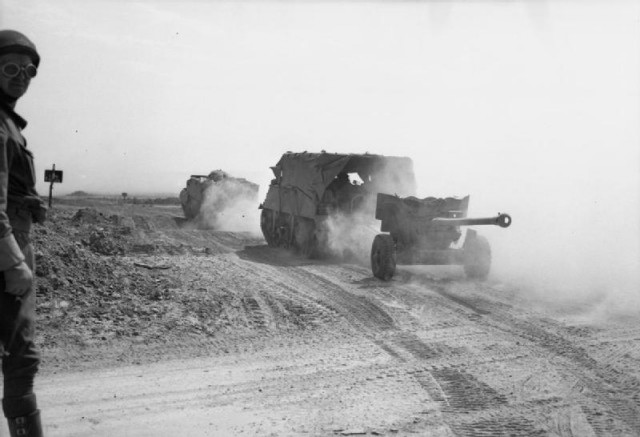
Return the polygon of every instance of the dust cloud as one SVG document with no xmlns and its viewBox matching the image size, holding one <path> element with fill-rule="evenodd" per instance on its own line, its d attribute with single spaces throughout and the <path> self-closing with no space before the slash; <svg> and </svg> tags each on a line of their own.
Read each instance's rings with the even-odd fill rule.
<svg viewBox="0 0 640 437">
<path fill-rule="evenodd" d="M 546 160 L 542 157 L 524 156 L 518 160 L 515 151 L 510 162 L 493 175 L 483 169 L 475 170 L 471 164 L 462 170 L 465 178 L 455 178 L 432 167 L 427 172 L 422 168 L 415 175 L 428 175 L 431 182 L 429 189 L 420 188 L 415 195 L 419 198 L 471 195 L 468 217 L 487 217 L 502 212 L 512 215 L 513 223 L 507 230 L 489 225 L 474 228 L 488 239 L 492 247 L 493 259 L 489 284 L 503 284 L 517 296 L 547 311 L 563 311 L 567 314 L 579 314 L 587 320 L 610 320 L 620 317 L 636 317 L 640 315 L 640 160 L 638 153 L 626 150 L 614 155 L 603 154 L 596 150 L 583 150 L 580 159 L 556 154 L 556 162 Z M 380 222 L 374 219 L 375 199 L 374 194 L 365 208 L 355 215 L 334 215 L 329 219 L 330 247 L 336 254 L 353 256 L 360 262 L 367 263 L 373 238 L 379 232 Z M 388 193 L 404 195 L 413 194 L 415 187 L 407 186 L 404 193 Z"/>
<path fill-rule="evenodd" d="M 328 230 L 328 246 L 332 254 L 347 259 L 368 265 L 370 258 L 371 246 L 375 237 L 380 231 L 381 222 L 375 218 L 377 193 L 382 193 L 404 197 L 415 195 L 416 189 L 416 184 L 412 166 L 408 166 L 406 161 L 385 160 L 379 162 L 380 167 L 373 171 L 370 178 L 366 171 L 348 173 L 351 184 L 362 188 L 364 195 L 363 200 L 356 210 L 349 213 L 338 212 L 330 215 L 326 223 Z"/>
<path fill-rule="evenodd" d="M 209 185 L 203 193 L 203 200 L 197 222 L 197 227 L 232 232 L 246 232 L 256 235 L 261 235 L 260 226 L 260 211 L 258 207 L 258 191 L 239 180 L 228 178 L 218 183 Z"/>
<path fill-rule="evenodd" d="M 412 161 L 409 166 L 407 161 L 401 160 L 397 161 L 393 160 L 384 160 L 381 168 L 375 172 L 370 183 L 369 189 L 371 193 L 382 193 L 396 195 L 401 197 L 416 196 L 416 184 Z M 371 207 L 375 209 L 375 203 L 372 204 Z"/>
<path fill-rule="evenodd" d="M 380 221 L 374 219 L 374 214 L 363 212 L 348 215 L 339 213 L 330 215 L 326 223 L 328 228 L 328 246 L 332 254 L 349 260 L 368 265 L 372 243 L 375 235 L 379 233 Z"/>
<path fill-rule="evenodd" d="M 622 315 L 640 315 L 640 277 L 638 273 L 638 265 L 640 258 L 637 213 L 635 222 L 629 217 L 624 218 L 612 211 L 594 216 L 578 212 L 584 205 L 572 202 L 573 212 L 562 219 L 554 214 L 534 214 L 521 208 L 514 210 L 514 225 L 498 238 L 491 231 L 494 256 L 492 277 L 515 285 L 525 298 L 549 305 L 560 305 L 565 308 L 572 306 L 583 309 L 597 318 Z"/>
<path fill-rule="evenodd" d="M 578 308 L 585 316 L 600 320 L 621 317 L 637 317 L 640 313 L 640 181 L 635 154 L 622 154 L 614 157 L 604 154 L 584 163 L 559 163 L 552 166 L 548 165 L 543 179 L 527 171 L 512 176 L 513 186 L 488 186 L 478 188 L 482 210 L 509 212 L 513 218 L 513 225 L 507 229 L 489 228 L 478 230 L 489 238 L 493 251 L 493 265 L 490 279 L 507 283 L 523 297 L 550 310 Z M 474 204 L 472 195 L 470 210 Z"/>
</svg>

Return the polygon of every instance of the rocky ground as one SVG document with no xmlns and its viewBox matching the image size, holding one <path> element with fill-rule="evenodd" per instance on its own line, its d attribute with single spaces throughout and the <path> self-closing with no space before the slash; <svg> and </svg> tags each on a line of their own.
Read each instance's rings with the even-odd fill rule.
<svg viewBox="0 0 640 437">
<path fill-rule="evenodd" d="M 246 242 L 261 243 L 261 238 L 227 233 L 221 242 L 208 241 L 206 237 L 200 240 L 181 232 L 182 219 L 180 207 L 137 204 L 123 204 L 111 199 L 89 199 L 82 201 L 61 201 L 50 211 L 48 223 L 34 228 L 33 240 L 36 248 L 36 272 L 38 284 L 38 342 L 44 352 L 43 372 L 55 371 L 61 368 L 91 367 L 153 360 L 170 355 L 181 356 L 184 346 L 210 342 L 232 330 L 235 336 L 251 335 L 254 330 L 243 311 L 247 304 L 236 294 L 224 291 L 203 293 L 195 278 L 185 278 L 179 262 L 186 257 L 205 257 L 217 252 L 242 248 Z"/>
</svg>

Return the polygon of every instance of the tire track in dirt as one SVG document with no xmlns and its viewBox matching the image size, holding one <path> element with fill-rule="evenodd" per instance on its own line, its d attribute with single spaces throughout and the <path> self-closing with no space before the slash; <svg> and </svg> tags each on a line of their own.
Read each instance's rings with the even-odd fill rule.
<svg viewBox="0 0 640 437">
<path fill-rule="evenodd" d="M 247 309 L 258 316 L 267 317 L 272 319 L 292 321 L 300 329 L 313 329 L 331 325 L 339 322 L 340 314 L 335 308 L 307 291 L 307 284 L 292 282 L 289 277 L 289 272 L 293 267 L 284 272 L 277 267 L 269 265 L 249 263 L 240 259 L 234 259 L 235 267 L 241 270 L 250 268 L 254 276 L 261 279 L 248 286 L 244 285 L 244 289 L 251 289 L 251 298 L 257 304 Z"/>
<path fill-rule="evenodd" d="M 635 400 L 640 392 L 637 379 L 622 374 L 607 363 L 597 361 L 588 356 L 584 350 L 566 339 L 547 330 L 538 323 L 519 319 L 513 315 L 514 308 L 485 298 L 463 296 L 456 293 L 454 287 L 446 287 L 429 280 L 421 282 L 438 295 L 471 312 L 467 319 L 494 332 L 498 330 L 509 335 L 515 335 L 574 363 L 570 370 L 579 378 L 584 386 L 599 403 L 603 403 L 608 407 L 605 415 L 602 410 L 591 408 L 589 402 L 582 400 L 582 412 L 592 429 L 597 432 L 611 428 L 611 417 L 617 417 L 624 425 L 617 425 L 625 432 L 640 434 L 638 423 L 639 410 Z M 461 425 L 460 417 L 447 421 L 450 427 L 461 435 L 513 435 L 540 435 L 545 432 L 539 428 L 539 423 L 546 420 L 540 413 L 540 405 L 513 405 L 514 410 L 508 413 L 496 415 L 495 407 L 505 407 L 506 398 L 470 374 L 453 367 L 428 370 L 430 378 L 415 376 L 434 400 L 446 399 L 443 411 L 451 413 L 487 410 L 487 414 L 478 416 L 476 420 L 466 425 Z M 405 352 L 420 362 L 431 363 L 438 357 L 451 357 L 466 352 L 433 343 L 426 343 L 412 333 L 397 332 L 382 339 L 376 338 L 372 339 L 377 345 L 395 359 L 406 363 Z M 523 416 L 514 415 L 514 411 L 528 408 L 536 409 L 540 419 L 537 424 Z M 522 358 L 518 354 L 502 357 L 506 360 Z M 397 292 L 397 287 L 384 287 L 380 289 Z M 370 291 L 378 291 L 379 287 L 369 284 Z M 570 427 L 561 435 L 573 435 Z M 507 327 L 490 322 L 494 320 L 504 323 Z M 475 356 L 472 363 L 480 364 Z M 623 393 L 622 398 L 617 397 L 615 393 Z M 595 372 L 596 378 L 591 377 L 590 372 Z M 461 407 L 456 409 L 452 405 Z"/>
<path fill-rule="evenodd" d="M 268 317 L 263 309 L 264 305 L 260 305 L 255 297 L 251 296 L 244 296 L 241 300 L 243 308 L 247 315 L 250 321 L 250 325 L 258 328 L 259 329 L 266 329 L 268 325 L 267 321 Z"/>
<path fill-rule="evenodd" d="M 292 292 L 276 280 L 270 280 L 262 287 L 246 290 L 242 300 L 245 312 L 252 326 L 259 330 L 267 332 L 281 332 L 287 325 L 291 325 L 297 330 L 303 330 L 314 329 L 325 325 L 331 321 L 336 319 L 337 315 L 332 314 L 332 309 Z M 268 289 L 268 293 L 263 292 Z"/>
<path fill-rule="evenodd" d="M 497 417 L 492 419 L 486 419 L 469 423 L 459 423 L 450 425 L 456 435 L 473 437 L 478 436 L 492 436 L 527 437 L 544 436 L 548 435 L 546 431 L 538 428 L 533 421 L 525 417 L 513 417 L 501 418 Z"/>
<path fill-rule="evenodd" d="M 443 344 L 426 344 L 414 333 L 402 330 L 394 318 L 388 313 L 388 309 L 379 304 L 374 293 L 370 293 L 373 297 L 359 296 L 345 286 L 344 278 L 337 278 L 318 266 L 306 268 L 295 273 L 296 281 L 317 284 L 317 293 L 321 293 L 328 305 L 337 309 L 356 329 L 358 334 L 384 351 L 400 365 L 399 371 L 410 376 L 414 380 L 428 393 L 432 400 L 442 405 L 442 412 L 458 411 L 467 414 L 468 407 L 479 410 L 490 407 L 495 402 L 500 402 L 500 395 L 489 387 L 468 374 L 448 368 L 437 370 L 414 370 L 413 362 L 427 362 L 432 359 L 455 355 L 460 352 Z M 406 427 L 418 430 L 426 420 L 415 416 Z M 476 389 L 474 399 L 469 402 L 466 392 L 471 387 Z M 532 428 L 521 428 L 524 432 L 512 435 L 521 436 L 531 435 Z M 499 425 L 485 427 L 491 432 L 498 430 Z M 445 417 L 444 422 L 453 430 L 452 422 Z M 455 434 L 462 435 L 480 435 L 478 434 L 465 434 L 462 428 Z M 504 429 L 516 429 L 518 425 L 514 426 L 505 425 Z M 398 318 L 408 318 L 409 314 L 403 314 Z M 371 292 L 378 287 L 373 286 L 367 291 Z M 386 288 L 385 283 L 380 282 L 381 287 Z M 471 429 L 479 430 L 475 424 Z M 489 433 L 493 436 L 501 434 Z"/>
<path fill-rule="evenodd" d="M 404 370 L 428 393 L 432 400 L 440 404 L 445 421 L 452 431 L 461 436 L 496 435 L 530 436 L 545 435 L 543 430 L 523 415 L 514 414 L 514 409 L 509 406 L 505 396 L 463 369 L 451 366 L 437 367 L 432 366 L 421 370 Z M 379 323 L 368 325 L 363 320 L 359 320 L 360 328 L 359 333 L 367 338 L 408 369 L 412 368 L 409 362 L 433 363 L 437 360 L 447 361 L 451 358 L 459 355 L 461 359 L 467 358 L 469 353 L 462 348 L 451 347 L 443 343 L 426 343 L 414 333 L 401 330 L 397 324 Z M 325 273 L 313 269 L 314 280 L 324 284 L 323 290 L 332 290 L 331 300 L 340 301 L 337 297 L 351 294 L 343 285 L 342 281 L 335 282 L 327 277 Z M 351 308 L 350 313 L 357 318 L 367 317 L 367 313 L 357 306 Z M 417 417 L 411 426 L 418 427 L 422 420 Z M 462 305 L 467 309 L 476 309 L 469 305 Z M 513 356 L 502 358 L 510 361 Z M 467 320 L 467 311 L 462 316 Z M 378 306 L 372 299 L 370 304 Z M 484 311 L 473 311 L 475 315 Z M 474 362 L 478 363 L 478 357 L 474 357 Z M 496 414 L 496 409 L 500 409 L 500 415 Z M 400 284 L 393 289 L 404 286 Z M 461 300 L 457 299 L 456 303 L 460 304 Z M 475 418 L 470 422 L 469 417 Z M 372 292 L 375 287 L 370 287 Z"/>
<path fill-rule="evenodd" d="M 541 429 L 535 422 L 517 411 L 509 402 L 505 395 L 500 393 L 465 370 L 451 367 L 445 367 L 422 371 L 415 374 L 416 379 L 435 401 L 439 402 L 442 406 L 442 411 L 446 414 L 445 420 L 457 436 L 509 436 L 520 437 L 542 435 L 547 435 L 545 430 Z"/>
<path fill-rule="evenodd" d="M 342 283 L 337 283 L 327 278 L 312 266 L 310 267 L 303 267 L 290 272 L 295 279 L 297 283 L 304 283 L 320 297 L 325 305 L 329 306 L 339 313 L 363 334 L 370 334 L 376 332 L 392 330 L 396 329 L 395 321 L 389 313 L 372 299 L 366 296 L 354 294 L 345 288 Z"/>
<path fill-rule="evenodd" d="M 267 264 L 251 263 L 251 267 L 263 280 L 262 286 L 268 293 L 254 293 L 246 310 L 273 319 L 281 310 L 289 314 L 306 311 L 315 314 L 303 323 L 313 324 L 312 319 L 316 318 L 320 325 L 345 320 L 359 335 L 375 344 L 400 363 L 407 363 L 409 359 L 432 366 L 412 376 L 432 398 L 441 403 L 446 423 L 457 435 L 541 435 L 542 417 L 537 421 L 528 420 L 522 412 L 532 409 L 536 416 L 541 416 L 544 405 L 534 402 L 512 405 L 504 395 L 459 366 L 433 367 L 438 360 L 447 361 L 458 354 L 460 359 L 468 358 L 468 352 L 450 347 L 443 343 L 425 342 L 412 332 L 403 331 L 392 314 L 397 313 L 401 319 L 412 317 L 403 310 L 391 310 L 378 299 L 379 292 L 394 293 L 406 286 L 404 282 L 395 283 L 391 289 L 386 285 L 369 284 L 366 295 L 359 294 L 357 285 L 352 288 L 343 279 L 331 276 L 342 268 L 318 264 L 306 264 L 281 267 Z M 537 323 L 519 319 L 511 313 L 513 308 L 487 299 L 457 294 L 454 286 L 425 281 L 421 284 L 451 304 L 453 315 L 461 317 L 461 323 L 470 322 L 491 332 L 500 332 L 527 340 L 536 346 L 575 363 L 569 367 L 572 373 L 577 375 L 598 402 L 605 402 L 612 411 L 603 416 L 602 410 L 594 409 L 589 402 L 580 399 L 582 411 L 595 433 L 608 428 L 610 417 L 617 417 L 632 430 L 638 431 L 635 415 L 638 407 L 629 406 L 628 398 L 621 401 L 607 394 L 605 381 L 616 381 L 621 384 L 620 377 L 607 374 L 606 366 L 588 360 L 585 352 L 567 340 L 549 332 Z M 593 379 L 586 370 L 600 370 L 599 379 Z M 482 363 L 482 357 L 471 356 L 472 364 Z M 505 360 L 519 359 L 517 354 L 501 357 Z M 329 315 L 321 321 L 320 314 Z M 258 326 L 268 326 L 257 321 Z"/>
<path fill-rule="evenodd" d="M 587 396 L 595 398 L 598 403 L 602 403 L 608 407 L 608 415 L 617 418 L 629 427 L 635 434 L 640 435 L 640 382 L 634 377 L 620 373 L 606 363 L 602 364 L 588 355 L 584 349 L 530 322 L 518 320 L 509 315 L 500 314 L 499 318 L 501 322 L 507 322 L 510 331 L 559 356 L 569 360 L 572 364 L 572 374 L 578 378 L 578 383 L 574 388 L 574 392 L 586 393 Z M 603 416 L 602 410 L 595 410 L 584 404 L 582 408 L 589 422 L 597 432 L 611 429 L 611 424 L 609 419 Z"/>
<path fill-rule="evenodd" d="M 275 266 L 260 264 L 252 264 L 251 267 L 258 276 L 263 277 L 268 284 L 269 295 L 291 300 L 291 309 L 312 307 L 319 316 L 318 324 L 327 325 L 338 323 L 341 319 L 355 327 L 358 331 L 373 332 L 388 330 L 395 327 L 393 318 L 379 305 L 368 297 L 354 294 L 345 289 L 341 284 L 337 284 L 314 272 L 312 267 L 306 265 L 294 266 L 289 266 L 284 270 Z"/>
<path fill-rule="evenodd" d="M 546 431 L 523 414 L 523 410 L 536 411 L 538 416 L 543 416 L 539 411 L 539 406 L 532 403 L 526 404 L 511 404 L 506 396 L 476 377 L 462 366 L 455 364 L 442 366 L 438 366 L 437 361 L 451 361 L 446 357 L 454 357 L 458 354 L 461 361 L 469 360 L 468 364 L 479 365 L 483 363 L 480 357 L 470 355 L 469 351 L 461 351 L 442 344 L 426 343 L 411 333 L 401 333 L 381 341 L 375 341 L 379 346 L 400 361 L 407 362 L 404 357 L 398 350 L 403 349 L 411 355 L 413 360 L 428 366 L 408 372 L 429 395 L 432 400 L 439 404 L 444 415 L 444 420 L 455 434 L 461 436 L 496 436 L 500 435 L 517 436 L 525 436 L 546 435 Z M 520 357 L 510 355 L 486 360 L 488 363 L 500 361 L 511 361 Z"/>
<path fill-rule="evenodd" d="M 557 363 L 567 368 L 578 380 L 573 389 L 574 395 L 581 406 L 587 420 L 598 435 L 603 435 L 604 430 L 612 430 L 612 418 L 618 419 L 629 434 L 640 435 L 640 382 L 637 378 L 620 372 L 608 362 L 600 362 L 591 357 L 583 348 L 541 326 L 543 322 L 525 320 L 515 316 L 513 307 L 477 295 L 471 296 L 461 296 L 454 291 L 430 280 L 422 280 L 422 283 L 439 294 L 458 303 L 464 302 L 464 306 L 473 310 L 480 316 L 476 323 L 525 339 L 537 347 L 550 352 L 555 356 L 563 359 Z M 606 406 L 606 414 L 600 409 L 595 409 L 581 398 L 593 398 L 596 403 Z"/>
<path fill-rule="evenodd" d="M 176 279 L 186 295 L 180 298 L 192 301 L 191 310 L 201 323 L 212 330 L 213 335 L 219 329 L 247 330 L 244 335 L 262 337 L 319 328 L 339 321 L 339 315 L 331 309 L 301 295 L 282 283 L 280 272 L 271 266 L 256 266 L 241 260 L 233 253 L 217 253 L 219 254 L 197 256 L 187 255 L 162 257 L 165 263 L 173 265 L 176 272 Z M 217 314 L 212 319 L 206 318 L 210 314 Z M 176 317 L 184 316 L 176 313 Z"/>
</svg>

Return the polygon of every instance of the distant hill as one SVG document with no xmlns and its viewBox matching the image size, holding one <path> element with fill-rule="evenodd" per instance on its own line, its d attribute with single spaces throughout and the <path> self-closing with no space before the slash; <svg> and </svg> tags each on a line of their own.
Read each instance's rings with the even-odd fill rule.
<svg viewBox="0 0 640 437">
<path fill-rule="evenodd" d="M 82 191 L 75 191 L 71 193 L 67 196 L 78 197 L 83 197 L 90 196 L 90 194 L 86 192 Z"/>
<path fill-rule="evenodd" d="M 62 202 L 66 204 L 80 204 L 85 201 L 94 202 L 111 202 L 135 204 L 154 205 L 179 205 L 180 203 L 178 196 L 174 195 L 155 196 L 151 195 L 127 195 L 126 200 L 122 195 L 98 193 L 90 193 L 81 190 L 60 196 L 56 196 L 57 202 Z"/>
</svg>

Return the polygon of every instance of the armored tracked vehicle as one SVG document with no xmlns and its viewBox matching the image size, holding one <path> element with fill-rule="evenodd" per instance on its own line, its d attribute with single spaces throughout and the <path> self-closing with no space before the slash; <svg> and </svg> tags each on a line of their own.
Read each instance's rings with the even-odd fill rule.
<svg viewBox="0 0 640 437">
<path fill-rule="evenodd" d="M 271 182 L 264 201 L 261 205 L 261 228 L 268 245 L 292 248 L 309 256 L 319 256 L 327 253 L 328 237 L 327 220 L 331 215 L 340 214 L 347 216 L 363 212 L 373 219 L 376 194 L 382 192 L 407 196 L 415 193 L 415 180 L 412 161 L 405 157 L 393 157 L 370 154 L 300 153 L 286 152 L 272 169 L 275 177 Z"/>
<path fill-rule="evenodd" d="M 191 175 L 186 183 L 186 187 L 181 190 L 179 197 L 185 218 L 190 221 L 198 221 L 202 224 L 214 223 L 217 216 L 232 207 L 240 201 L 247 199 L 253 199 L 257 202 L 259 186 L 245 179 L 233 177 L 221 170 L 216 170 L 206 175 Z"/>
<path fill-rule="evenodd" d="M 489 274 L 491 263 L 491 250 L 487 239 L 479 235 L 472 229 L 467 230 L 463 246 L 459 248 L 452 247 L 462 237 L 461 226 L 485 225 L 495 225 L 505 228 L 511 225 L 511 217 L 507 214 L 499 214 L 495 217 L 479 218 L 466 218 L 470 196 L 459 198 L 438 198 L 430 197 L 423 199 L 412 197 L 401 198 L 381 193 L 377 194 L 376 219 L 381 220 L 381 231 L 386 233 L 377 235 L 374 239 L 371 252 L 371 266 L 374 276 L 387 281 L 394 275 L 397 264 L 412 265 L 462 265 L 468 278 L 483 279 Z"/>
</svg>

